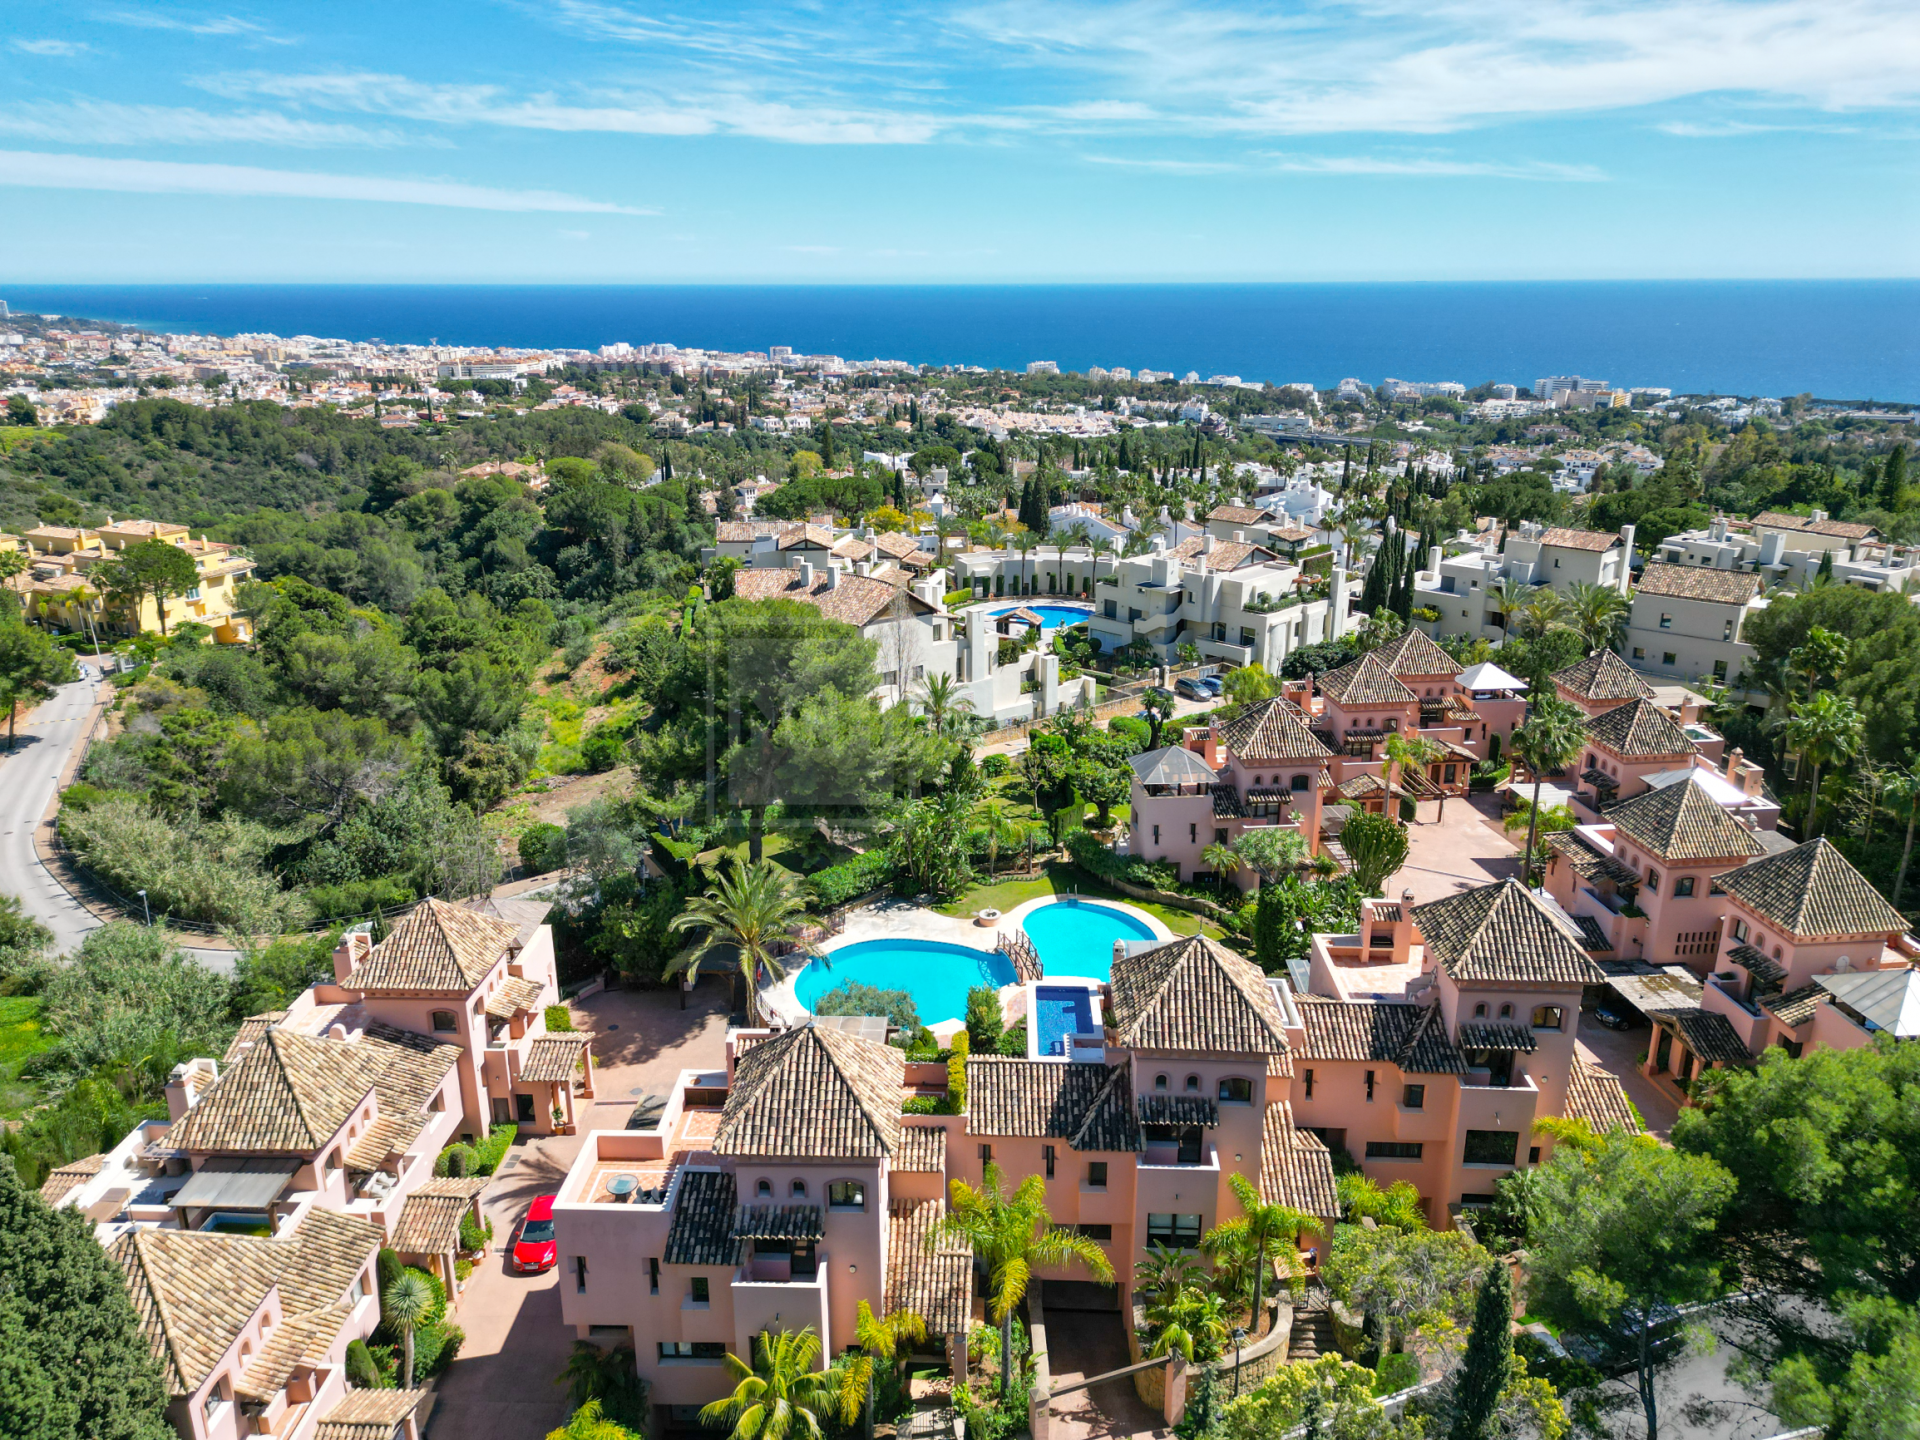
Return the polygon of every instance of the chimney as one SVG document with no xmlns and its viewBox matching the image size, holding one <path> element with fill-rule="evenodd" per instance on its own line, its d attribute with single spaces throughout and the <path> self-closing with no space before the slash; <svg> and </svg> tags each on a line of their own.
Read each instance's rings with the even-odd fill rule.
<svg viewBox="0 0 1920 1440">
<path fill-rule="evenodd" d="M 1632 563 L 1633 551 L 1636 528 L 1633 524 L 1622 525 L 1620 532 L 1624 546 L 1621 569 L 1618 585 L 1619 592 L 1623 595 L 1631 595 Z"/>
<path fill-rule="evenodd" d="M 830 591 L 837 589 L 842 569 L 836 564 L 830 564 L 826 571 L 826 588 Z"/>
<path fill-rule="evenodd" d="M 1202 536 L 1201 554 L 1210 554 L 1213 550 L 1215 542 L 1215 537 L 1211 532 L 1207 532 Z"/>
<path fill-rule="evenodd" d="M 1243 530 L 1235 530 L 1233 533 L 1234 542 L 1243 544 L 1246 543 L 1246 532 Z"/>
<path fill-rule="evenodd" d="M 165 1090 L 170 1123 L 175 1123 L 184 1117 L 218 1078 L 218 1064 L 210 1058 L 200 1057 L 176 1066 L 170 1074 Z"/>
<path fill-rule="evenodd" d="M 799 567 L 801 576 L 802 590 L 810 592 L 815 584 L 815 573 L 813 564 L 809 561 L 802 561 Z"/>
<path fill-rule="evenodd" d="M 354 970 L 368 958 L 373 947 L 371 935 L 363 930 L 355 930 L 344 935 L 341 943 L 336 949 L 333 956 L 335 984 L 345 985 Z"/>
</svg>

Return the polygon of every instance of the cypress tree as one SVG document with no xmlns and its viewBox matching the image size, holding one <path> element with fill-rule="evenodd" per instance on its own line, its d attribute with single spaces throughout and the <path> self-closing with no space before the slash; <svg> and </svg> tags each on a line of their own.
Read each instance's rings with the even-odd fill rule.
<svg viewBox="0 0 1920 1440">
<path fill-rule="evenodd" d="M 1512 1278 L 1506 1264 L 1496 1259 L 1490 1266 L 1480 1286 L 1471 1332 L 1452 1396 L 1452 1421 L 1447 1440 L 1488 1440 L 1492 1432 L 1492 1421 L 1511 1369 Z"/>
<path fill-rule="evenodd" d="M 1822 556 L 1817 569 L 1816 578 L 1820 580 L 1832 580 L 1834 568 L 1833 553 L 1830 549 L 1822 552 Z"/>
<path fill-rule="evenodd" d="M 0 1434 L 43 1440 L 170 1440 L 175 1433 L 165 1414 L 167 1398 L 162 1377 L 135 1314 L 120 1267 L 94 1239 L 91 1225 L 75 1210 L 54 1211 L 22 1182 L 11 1156 L 0 1156 Z"/>
<path fill-rule="evenodd" d="M 1881 498 L 1883 507 L 1889 510 L 1897 510 L 1906 484 L 1907 465 L 1906 461 L 1907 447 L 1903 440 L 1892 448 L 1882 465 Z"/>
</svg>

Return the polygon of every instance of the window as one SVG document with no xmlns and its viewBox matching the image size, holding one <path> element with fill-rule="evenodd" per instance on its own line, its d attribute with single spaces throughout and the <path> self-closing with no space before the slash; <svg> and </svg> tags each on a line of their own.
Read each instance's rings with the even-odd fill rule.
<svg viewBox="0 0 1920 1440">
<path fill-rule="evenodd" d="M 1676 898 L 1689 898 L 1695 894 L 1696 879 L 1692 876 L 1675 877 L 1671 894 Z"/>
<path fill-rule="evenodd" d="M 1050 1179 L 1055 1177 L 1056 1163 L 1056 1154 L 1055 1147 L 1047 1144 L 1043 1149 L 1044 1168 L 1046 1177 Z"/>
<path fill-rule="evenodd" d="M 694 1305 L 707 1305 L 710 1300 L 710 1290 L 708 1277 L 702 1276 L 695 1276 L 690 1278 L 689 1301 Z"/>
<path fill-rule="evenodd" d="M 587 1259 L 583 1256 L 576 1257 L 574 1262 L 576 1282 L 576 1293 L 584 1294 L 587 1290 Z"/>
<path fill-rule="evenodd" d="M 1541 1147 L 1533 1146 L 1529 1148 L 1529 1154 L 1528 1165 L 1539 1165 L 1541 1154 Z"/>
<path fill-rule="evenodd" d="M 1147 1236 L 1149 1244 L 1158 1243 L 1172 1248 L 1191 1249 L 1198 1247 L 1203 1229 L 1203 1216 L 1199 1214 L 1188 1214 L 1148 1212 Z"/>
<path fill-rule="evenodd" d="M 726 1342 L 713 1342 L 663 1341 L 658 1343 L 658 1356 L 661 1361 L 688 1360 L 717 1362 L 724 1360 L 727 1350 Z"/>
<path fill-rule="evenodd" d="M 1152 828 L 1152 838 L 1154 845 L 1158 846 L 1160 843 L 1160 826 L 1156 823 Z"/>
<path fill-rule="evenodd" d="M 1110 1242 L 1112 1238 L 1112 1224 L 1080 1224 L 1075 1227 L 1076 1231 L 1083 1237 L 1102 1242 Z"/>
<path fill-rule="evenodd" d="M 1164 1073 L 1159 1073 L 1154 1077 L 1153 1087 L 1156 1092 L 1166 1092 L 1169 1087 L 1169 1076 Z"/>
<path fill-rule="evenodd" d="M 206 1395 L 204 1403 L 204 1414 L 210 1421 L 217 1415 L 221 1407 L 225 1402 L 225 1397 L 222 1392 L 226 1382 L 223 1378 L 211 1385 Z"/>
<path fill-rule="evenodd" d="M 448 1010 L 433 1010 L 431 1017 L 432 1030 L 436 1033 L 455 1033 L 458 1028 L 458 1021 L 456 1012 Z"/>
<path fill-rule="evenodd" d="M 1425 1084 L 1406 1084 L 1403 1088 L 1402 1104 L 1405 1108 L 1417 1110 L 1424 1108 L 1424 1102 Z"/>
<path fill-rule="evenodd" d="M 1650 893 L 1658 893 L 1661 875 L 1659 869 L 1649 865 L 1646 874 L 1646 887 Z"/>
<path fill-rule="evenodd" d="M 1475 1018 L 1483 1018 L 1488 1014 L 1488 1009 L 1485 1002 L 1478 1002 L 1474 1008 L 1474 1014 Z"/>
<path fill-rule="evenodd" d="M 1719 897 L 1724 896 L 1725 892 L 1714 877 L 1709 877 L 1709 884 L 1708 893 L 1710 897 Z"/>
<path fill-rule="evenodd" d="M 328 1152 L 323 1161 L 323 1170 L 329 1176 L 339 1169 L 341 1162 L 338 1150 Z"/>
<path fill-rule="evenodd" d="M 354 1283 L 349 1292 L 349 1306 L 355 1306 L 368 1294 L 368 1287 L 364 1274 L 356 1277 Z"/>
<path fill-rule="evenodd" d="M 992 1163 L 993 1157 L 992 1146 L 986 1143 L 978 1144 L 978 1156 L 983 1166 Z"/>
<path fill-rule="evenodd" d="M 1313 1095 L 1314 1081 L 1314 1072 L 1310 1067 L 1303 1071 L 1304 1098 L 1311 1099 Z"/>
<path fill-rule="evenodd" d="M 1232 1077 L 1220 1080 L 1218 1088 L 1218 1098 L 1220 1102 L 1232 1104 L 1251 1104 L 1253 1100 L 1253 1089 L 1251 1080 L 1246 1078 Z"/>
<path fill-rule="evenodd" d="M 1666 666 L 1674 666 L 1677 662 L 1677 657 L 1675 652 L 1663 652 L 1662 664 Z"/>
<path fill-rule="evenodd" d="M 1366 1145 L 1365 1158 L 1372 1160 L 1420 1160 L 1423 1156 L 1423 1142 L 1369 1141 Z"/>
<path fill-rule="evenodd" d="M 1189 824 L 1189 837 L 1190 843 L 1197 843 L 1197 822 Z"/>
<path fill-rule="evenodd" d="M 1370 1069 L 1364 1072 L 1365 1099 L 1369 1102 L 1373 1101 L 1375 1089 L 1376 1072 Z"/>
<path fill-rule="evenodd" d="M 761 1197 L 771 1197 L 773 1192 L 771 1181 L 762 1177 L 758 1182 L 756 1189 L 756 1194 Z"/>
<path fill-rule="evenodd" d="M 1716 682 L 1724 684 L 1727 678 L 1728 668 L 1728 662 L 1724 659 L 1714 660 L 1713 667 L 1713 677 Z"/>
<path fill-rule="evenodd" d="M 1532 1027 L 1538 1030 L 1561 1030 L 1563 1022 L 1562 1006 L 1544 1005 L 1533 1008 L 1531 1021 Z"/>
<path fill-rule="evenodd" d="M 848 1180 L 832 1182 L 828 1188 L 828 1201 L 830 1210 L 865 1210 L 865 1195 L 864 1186 L 859 1182 Z"/>
<path fill-rule="evenodd" d="M 1243 626 L 1240 630 L 1240 637 L 1239 642 L 1241 646 L 1250 647 L 1256 643 L 1256 636 L 1254 630 Z"/>
<path fill-rule="evenodd" d="M 1089 1188 L 1104 1189 L 1108 1183 L 1108 1162 L 1089 1162 L 1087 1169 L 1087 1184 Z"/>
<path fill-rule="evenodd" d="M 1672 625 L 1672 618 L 1671 614 L 1662 612 L 1660 615 L 1658 624 L 1660 629 L 1665 630 L 1671 629 Z"/>
<path fill-rule="evenodd" d="M 1632 653 L 1632 658 L 1636 660 L 1645 660 L 1645 652 L 1644 647 L 1634 647 Z"/>
<path fill-rule="evenodd" d="M 790 1189 L 790 1196 L 797 1197 L 805 1197 L 808 1192 L 806 1182 L 802 1179 L 796 1179 L 791 1182 Z"/>
<path fill-rule="evenodd" d="M 1748 938 L 1748 924 L 1742 919 L 1734 919 L 1731 928 L 1731 933 L 1736 942 L 1745 943 Z"/>
<path fill-rule="evenodd" d="M 1499 1012 L 1499 1018 L 1504 1019 L 1510 1019 L 1513 1015 L 1513 1007 L 1510 1002 L 1501 1004 Z"/>
<path fill-rule="evenodd" d="M 1190 1074 L 1185 1078 L 1184 1089 L 1187 1093 L 1199 1093 L 1201 1088 L 1200 1079 L 1197 1074 Z"/>
<path fill-rule="evenodd" d="M 1464 1162 L 1469 1164 L 1514 1165 L 1517 1153 L 1519 1134 L 1513 1131 L 1483 1130 L 1468 1129 L 1465 1136 Z"/>
<path fill-rule="evenodd" d="M 659 1291 L 660 1261 L 658 1257 L 650 1257 L 648 1261 L 650 1294 L 657 1295 Z"/>
<path fill-rule="evenodd" d="M 1306 792 L 1309 788 L 1309 778 L 1304 774 L 1296 774 L 1291 777 L 1289 788 L 1296 792 Z"/>
<path fill-rule="evenodd" d="M 1734 624 L 1733 620 L 1728 620 L 1724 623 L 1723 632 L 1723 641 L 1731 641 L 1733 638 Z M 1724 662 L 1721 662 L 1722 669 L 1724 669 Z"/>
</svg>

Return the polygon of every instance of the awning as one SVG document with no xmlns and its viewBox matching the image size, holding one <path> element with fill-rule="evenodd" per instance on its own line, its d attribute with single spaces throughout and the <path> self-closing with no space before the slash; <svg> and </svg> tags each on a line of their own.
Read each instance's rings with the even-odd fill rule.
<svg viewBox="0 0 1920 1440">
<path fill-rule="evenodd" d="M 227 1209 L 264 1210 L 278 1199 L 287 1188 L 301 1163 L 296 1160 L 253 1158 L 239 1160 L 215 1159 L 196 1172 L 175 1194 L 171 1202 L 175 1208 L 204 1207 Z"/>
<path fill-rule="evenodd" d="M 1533 1053 L 1537 1047 L 1537 1039 L 1529 1028 L 1518 1025 L 1482 1021 L 1478 1022 L 1461 1022 L 1458 1028 L 1458 1045 L 1464 1050 L 1494 1050 Z"/>
</svg>

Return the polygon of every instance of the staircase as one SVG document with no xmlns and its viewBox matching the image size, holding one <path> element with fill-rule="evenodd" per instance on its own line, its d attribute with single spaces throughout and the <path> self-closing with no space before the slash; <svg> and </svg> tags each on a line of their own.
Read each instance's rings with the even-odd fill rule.
<svg viewBox="0 0 1920 1440">
<path fill-rule="evenodd" d="M 1289 1341 L 1288 1362 L 1311 1362 L 1323 1356 L 1338 1353 L 1329 1309 L 1321 1307 L 1310 1309 L 1296 1309 L 1293 1318 L 1293 1326 Z"/>
<path fill-rule="evenodd" d="M 1353 868 L 1350 858 L 1338 838 L 1322 834 L 1321 845 L 1322 850 L 1337 862 L 1342 872 L 1348 872 Z"/>
<path fill-rule="evenodd" d="M 956 1410 L 945 1406 L 923 1406 L 914 1410 L 901 1422 L 898 1432 L 899 1440 L 953 1440 L 956 1433 Z"/>
</svg>

